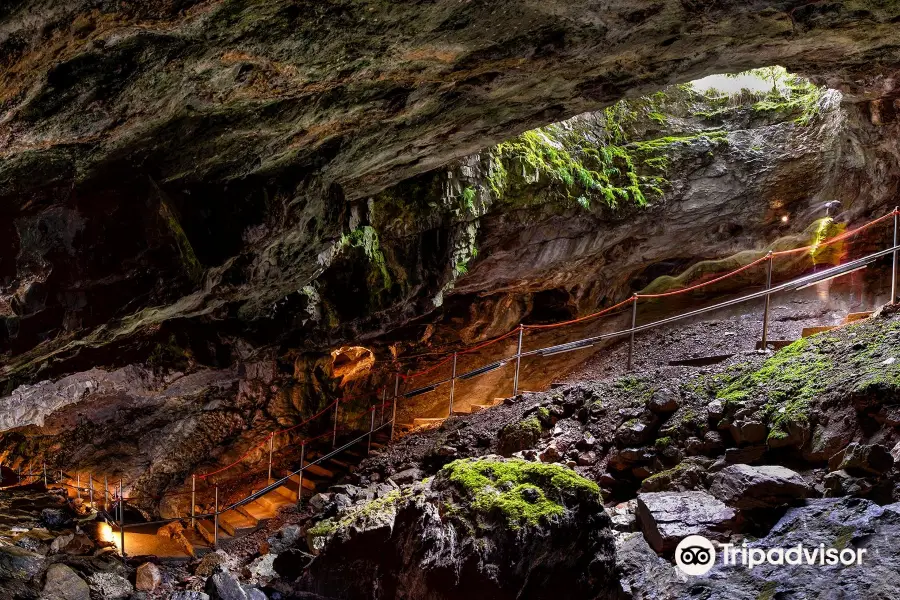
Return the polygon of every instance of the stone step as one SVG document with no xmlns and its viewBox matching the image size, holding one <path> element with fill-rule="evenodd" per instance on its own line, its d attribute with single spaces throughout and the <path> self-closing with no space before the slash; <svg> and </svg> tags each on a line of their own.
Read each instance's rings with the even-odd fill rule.
<svg viewBox="0 0 900 600">
<path fill-rule="evenodd" d="M 446 418 L 414 418 L 413 423 L 413 427 L 424 427 L 437 426 L 444 422 Z"/>
<path fill-rule="evenodd" d="M 371 448 L 380 450 L 384 448 L 385 448 L 385 444 L 377 442 L 373 440 L 371 444 Z"/>
<path fill-rule="evenodd" d="M 320 480 L 311 476 L 308 471 L 304 471 L 302 481 L 303 489 L 315 492 L 317 488 L 320 488 Z M 290 488 L 295 495 L 302 477 L 298 474 L 294 474 L 290 479 L 286 486 Z"/>
<path fill-rule="evenodd" d="M 336 458 L 330 458 L 327 462 L 331 465 L 333 465 L 339 468 L 352 472 L 356 470 L 356 465 Z"/>
<path fill-rule="evenodd" d="M 318 463 L 316 464 L 312 464 L 307 461 L 305 465 L 304 476 L 311 474 L 319 476 L 325 478 L 333 478 L 335 475 L 335 473 Z"/>
<path fill-rule="evenodd" d="M 214 544 L 214 524 L 213 519 L 205 519 L 197 522 L 197 530 L 200 534 L 210 545 Z M 226 541 L 232 539 L 231 535 L 224 531 L 220 522 L 219 533 L 219 542 Z"/>
<path fill-rule="evenodd" d="M 261 504 L 269 508 L 273 513 L 283 506 L 290 506 L 296 504 L 296 498 L 292 500 L 287 498 L 280 492 L 276 489 L 264 495 L 257 500 Z"/>
<path fill-rule="evenodd" d="M 237 510 L 231 510 L 219 515 L 219 523 L 220 527 L 233 537 L 237 537 L 251 533 L 257 530 L 259 526 L 259 522 L 254 518 L 242 513 Z"/>
<path fill-rule="evenodd" d="M 200 558 L 213 551 L 211 545 L 197 530 L 185 529 L 179 540 L 187 553 L 192 557 L 196 559 Z"/>
<path fill-rule="evenodd" d="M 801 333 L 801 337 L 805 338 L 814 335 L 825 332 L 830 331 L 837 328 L 837 326 L 820 326 L 818 327 L 811 327 L 803 328 Z"/>
<path fill-rule="evenodd" d="M 862 312 L 849 313 L 844 319 L 843 324 L 847 324 L 855 322 L 869 318 L 873 315 L 873 311 L 866 311 Z"/>
<path fill-rule="evenodd" d="M 266 504 L 257 500 L 255 500 L 239 506 L 235 509 L 250 518 L 256 520 L 260 525 L 264 525 L 275 516 L 275 510 Z"/>
</svg>

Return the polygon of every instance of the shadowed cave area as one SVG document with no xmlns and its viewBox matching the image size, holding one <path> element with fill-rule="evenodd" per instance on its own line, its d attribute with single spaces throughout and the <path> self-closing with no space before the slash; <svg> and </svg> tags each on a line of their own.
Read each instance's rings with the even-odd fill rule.
<svg viewBox="0 0 900 600">
<path fill-rule="evenodd" d="M 900 409 L 896 245 L 900 180 L 900 7 L 890 2 L 484 1 L 378 2 L 15 0 L 0 11 L 0 594 L 25 599 L 551 598 L 892 598 L 900 565 Z M 762 550 L 802 546 L 865 557 L 859 563 L 724 564 L 721 545 Z M 681 541 L 705 537 L 715 560 L 701 573 L 684 569 Z"/>
</svg>

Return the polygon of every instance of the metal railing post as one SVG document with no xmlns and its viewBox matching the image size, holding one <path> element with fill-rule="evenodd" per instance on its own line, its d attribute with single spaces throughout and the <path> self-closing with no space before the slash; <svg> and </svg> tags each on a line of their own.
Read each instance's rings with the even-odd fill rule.
<svg viewBox="0 0 900 600">
<path fill-rule="evenodd" d="M 450 382 L 449 397 L 449 403 L 448 418 L 453 415 L 453 408 L 455 392 L 455 382 L 457 370 L 457 364 L 458 356 L 456 352 L 453 354 L 452 371 Z"/>
<path fill-rule="evenodd" d="M 214 505 L 214 537 L 213 548 L 217 550 L 218 536 L 219 511 L 218 492 L 218 487 L 216 484 L 214 492 L 215 496 Z"/>
<path fill-rule="evenodd" d="M 896 292 L 898 263 L 898 251 L 894 250 L 893 255 L 893 259 L 891 285 L 891 303 L 896 302 Z M 896 249 L 898 245 L 898 216 L 900 216 L 900 207 L 895 207 L 894 216 L 894 224 L 893 245 Z"/>
<path fill-rule="evenodd" d="M 395 436 L 396 416 L 397 401 L 399 393 L 400 374 L 398 370 L 395 376 L 395 387 L 393 401 L 393 406 L 391 422 L 391 430 L 390 441 L 394 441 Z"/>
<path fill-rule="evenodd" d="M 524 327 L 521 323 L 519 326 L 519 332 L 516 359 L 516 364 L 514 377 L 513 396 L 518 394 L 521 359 L 523 340 Z"/>
<path fill-rule="evenodd" d="M 768 326 L 770 311 L 770 303 L 771 295 L 766 293 L 765 299 L 763 320 L 762 341 L 762 350 L 765 351 L 767 347 L 768 333 Z M 773 273 L 774 255 L 772 251 L 769 251 L 767 257 L 767 271 L 766 290 L 771 289 Z"/>
<path fill-rule="evenodd" d="M 93 498 L 93 478 L 92 473 L 89 473 L 89 486 L 88 484 L 89 492 L 89 505 L 93 508 L 94 501 Z"/>
<path fill-rule="evenodd" d="M 191 495 L 190 520 L 192 530 L 195 526 L 195 517 L 196 495 L 196 475 L 192 473 L 192 488 Z"/>
<path fill-rule="evenodd" d="M 338 398 L 335 404 L 334 423 L 333 444 L 333 448 L 337 447 L 336 446 L 336 437 L 337 433 L 338 421 L 339 408 L 340 398 Z"/>
<path fill-rule="evenodd" d="M 47 474 L 46 463 L 44 460 L 43 465 L 43 479 L 45 487 L 45 489 L 48 485 Z"/>
<path fill-rule="evenodd" d="M 633 358 L 636 322 L 637 312 L 638 298 L 637 294 L 634 293 L 632 303 L 633 303 L 632 316 L 631 329 L 628 352 L 627 369 L 629 372 L 633 370 Z"/>
<path fill-rule="evenodd" d="M 80 474 L 76 472 L 76 485 L 77 495 L 78 499 L 81 499 L 81 497 Z"/>
<path fill-rule="evenodd" d="M 370 428 L 368 438 L 368 444 L 367 455 L 371 454 L 371 450 L 372 438 L 374 430 L 375 420 L 375 407 L 373 407 L 371 411 L 370 420 Z"/>
<path fill-rule="evenodd" d="M 269 442 L 268 465 L 268 483 L 272 483 L 272 466 L 273 460 L 274 440 L 275 435 L 274 432 L 270 435 Z"/>
<path fill-rule="evenodd" d="M 305 440 L 301 442 L 301 453 L 300 462 L 301 468 L 299 472 L 299 478 L 298 497 L 297 504 L 298 510 L 302 506 L 303 486 L 303 474 L 305 467 L 305 448 L 306 442 Z"/>
<path fill-rule="evenodd" d="M 119 511 L 121 554 L 124 559 L 126 557 L 125 544 L 125 529 L 124 506 L 124 490 L 122 481 L 120 478 L 119 485 Z"/>
</svg>

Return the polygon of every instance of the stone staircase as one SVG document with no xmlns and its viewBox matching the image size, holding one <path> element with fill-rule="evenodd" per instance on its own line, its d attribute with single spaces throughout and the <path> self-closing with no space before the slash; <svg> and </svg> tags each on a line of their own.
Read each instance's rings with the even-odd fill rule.
<svg viewBox="0 0 900 600">
<path fill-rule="evenodd" d="M 281 507 L 296 504 L 301 494 L 305 497 L 325 491 L 347 474 L 353 472 L 358 464 L 366 457 L 368 442 L 365 438 L 355 445 L 341 452 L 338 456 L 329 458 L 318 464 L 310 463 L 332 451 L 330 446 L 308 449 L 303 476 L 293 474 L 286 483 L 255 500 L 251 501 L 219 515 L 218 542 L 222 542 L 249 534 L 263 527 L 274 518 Z M 215 521 L 211 518 L 196 521 L 197 531 L 208 544 L 213 545 L 215 538 Z M 377 451 L 383 449 L 389 441 L 389 431 L 383 430 L 373 435 L 372 450 Z"/>
<path fill-rule="evenodd" d="M 839 325 L 812 327 L 804 328 L 801 333 L 801 337 L 808 337 L 820 333 L 833 330 L 846 325 L 866 319 L 872 316 L 873 312 L 871 311 L 849 313 Z"/>
<path fill-rule="evenodd" d="M 425 431 L 439 427 L 446 419 L 446 417 L 436 417 L 434 418 L 414 418 L 411 423 L 398 424 L 397 429 L 400 434 L 405 434 Z M 505 398 L 494 398 L 490 403 L 482 404 L 471 404 L 468 409 L 458 410 L 453 411 L 453 416 L 471 414 L 486 410 L 503 402 Z"/>
</svg>

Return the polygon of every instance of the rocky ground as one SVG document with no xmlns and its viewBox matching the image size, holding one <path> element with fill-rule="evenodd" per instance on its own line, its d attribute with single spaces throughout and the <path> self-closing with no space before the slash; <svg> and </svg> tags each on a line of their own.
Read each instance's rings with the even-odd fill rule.
<svg viewBox="0 0 900 600">
<path fill-rule="evenodd" d="M 743 350 L 721 364 L 699 367 L 659 367 L 628 375 L 581 380 L 541 393 L 523 393 L 488 411 L 449 419 L 437 430 L 408 436 L 364 462 L 347 481 L 309 499 L 302 511 L 286 509 L 262 531 L 225 543 L 219 551 L 184 566 L 143 566 L 148 559 L 137 557 L 124 566 L 113 559 L 100 531 L 52 493 L 31 492 L 8 500 L 3 511 L 9 518 L 0 553 L 7 572 L 4 584 L 11 597 L 74 598 L 204 598 L 357 598 L 562 597 L 581 598 L 745 598 L 806 597 L 889 598 L 900 561 L 900 554 L 890 540 L 900 531 L 900 415 L 900 319 L 889 306 L 867 321 L 804 339 L 774 354 Z M 685 577 L 672 564 L 676 542 L 691 533 L 753 549 L 803 544 L 867 550 L 871 561 L 857 566 L 758 568 L 716 565 L 705 577 Z M 693 339 L 709 322 L 666 331 L 670 339 Z M 82 596 L 53 596 L 54 587 L 69 579 Z M 816 319 L 829 318 L 827 309 L 810 303 L 805 313 Z M 741 325 L 725 318 L 717 327 L 733 330 Z M 782 319 L 776 327 L 795 327 L 795 320 Z"/>
<path fill-rule="evenodd" d="M 488 411 L 450 419 L 435 431 L 411 435 L 363 463 L 350 480 L 310 499 L 305 513 L 230 552 L 224 550 L 192 567 L 197 586 L 212 563 L 221 562 L 204 586 L 215 597 L 216 581 L 253 583 L 271 598 L 458 598 L 462 597 L 683 598 L 892 598 L 900 557 L 894 538 L 900 531 L 900 416 L 900 318 L 890 308 L 863 322 L 802 340 L 776 353 L 743 352 L 723 364 L 700 368 L 668 367 L 612 379 L 574 383 L 543 393 L 523 393 Z M 716 565 L 706 576 L 686 577 L 672 563 L 676 542 L 691 533 L 742 547 L 767 549 L 797 545 L 868 551 L 862 565 L 755 567 Z"/>
</svg>

